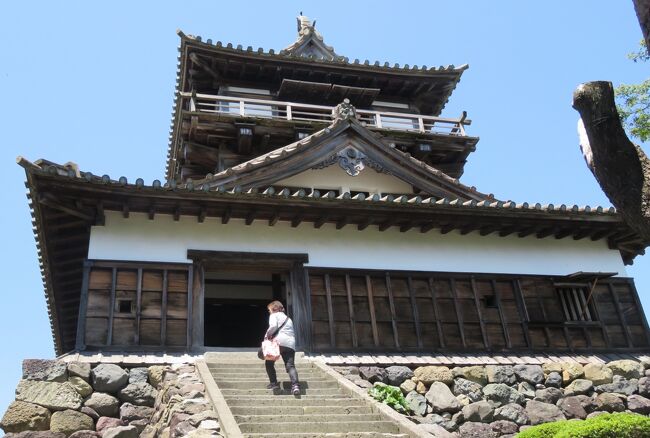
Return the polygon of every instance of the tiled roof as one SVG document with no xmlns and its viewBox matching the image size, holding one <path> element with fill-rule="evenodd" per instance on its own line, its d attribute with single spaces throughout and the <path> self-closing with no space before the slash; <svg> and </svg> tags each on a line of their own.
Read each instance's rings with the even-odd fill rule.
<svg viewBox="0 0 650 438">
<path fill-rule="evenodd" d="M 363 133 L 391 155 L 401 160 L 405 160 L 423 170 L 437 180 L 450 185 L 461 191 L 471 194 L 470 198 L 474 197 L 484 199 L 495 200 L 493 195 L 489 195 L 478 192 L 476 188 L 464 185 L 458 179 L 454 178 L 416 158 L 394 147 L 389 146 L 384 143 L 379 135 L 363 127 L 355 118 L 350 119 L 337 119 L 327 127 L 316 132 L 302 139 L 232 167 L 213 175 L 207 175 L 204 180 L 197 181 L 193 184 L 211 183 L 215 181 L 231 179 L 234 175 L 255 171 L 255 169 L 270 165 L 284 158 L 302 153 L 328 138 L 339 134 L 347 128 L 355 128 Z"/>
<path fill-rule="evenodd" d="M 124 175 L 115 180 L 106 174 L 99 176 L 89 172 L 80 172 L 69 166 L 46 163 L 42 166 L 19 157 L 19 164 L 32 172 L 54 175 L 76 181 L 96 185 L 117 186 L 136 190 L 187 193 L 208 193 L 215 197 L 226 196 L 232 196 L 268 198 L 285 198 L 320 199 L 329 200 L 338 199 L 350 202 L 412 205 L 427 206 L 449 206 L 466 209 L 490 211 L 499 210 L 504 211 L 537 212 L 564 214 L 568 212 L 582 216 L 619 216 L 614 207 L 545 204 L 524 202 L 520 203 L 513 201 L 487 201 L 463 201 L 456 198 L 448 198 L 438 199 L 412 194 L 405 194 L 401 196 L 386 195 L 382 197 L 375 195 L 367 197 L 362 194 L 353 195 L 350 191 L 335 195 L 334 191 L 305 190 L 270 186 L 263 189 L 242 190 L 238 185 L 228 190 L 222 186 L 213 189 L 206 185 L 189 181 L 185 184 L 177 184 L 174 180 L 164 183 L 157 179 L 147 186 L 142 178 L 137 178 L 134 183 L 130 183 Z"/>
<path fill-rule="evenodd" d="M 453 85 L 448 93 L 447 98 L 440 109 L 445 105 L 460 79 L 462 73 L 469 68 L 469 64 L 463 64 L 457 67 L 453 65 L 431 67 L 405 64 L 401 66 L 397 63 L 391 64 L 387 62 L 354 59 L 354 61 L 341 55 L 331 59 L 320 58 L 313 56 L 304 56 L 285 50 L 278 52 L 272 49 L 267 51 L 260 47 L 256 49 L 251 46 L 244 48 L 241 44 L 236 46 L 231 43 L 214 42 L 210 38 L 204 42 L 201 36 L 187 35 L 179 29 L 177 33 L 181 38 L 181 42 L 178 48 L 179 53 L 178 58 L 176 80 L 169 137 L 168 152 L 167 156 L 165 174 L 169 175 L 171 162 L 173 158 L 174 128 L 180 115 L 180 99 L 183 51 L 184 43 L 191 42 L 210 49 L 217 49 L 222 52 L 255 56 L 272 59 L 281 60 L 307 61 L 326 66 L 331 65 L 355 67 L 378 73 L 394 73 L 418 75 L 424 77 L 437 75 L 441 73 L 451 73 L 457 75 Z"/>
</svg>

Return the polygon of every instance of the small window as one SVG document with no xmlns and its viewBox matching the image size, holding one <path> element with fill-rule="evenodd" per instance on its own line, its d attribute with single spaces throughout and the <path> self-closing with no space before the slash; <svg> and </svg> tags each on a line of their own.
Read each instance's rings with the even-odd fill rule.
<svg viewBox="0 0 650 438">
<path fill-rule="evenodd" d="M 132 300 L 118 300 L 118 313 L 131 313 L 132 311 Z"/>
<path fill-rule="evenodd" d="M 491 308 L 496 309 L 498 308 L 496 296 L 494 295 L 485 295 L 484 298 L 485 307 L 487 308 Z"/>
<path fill-rule="evenodd" d="M 596 321 L 597 319 L 590 299 L 588 287 L 584 286 L 567 287 L 563 286 L 559 287 L 556 286 L 556 288 L 563 311 L 566 322 Z"/>
</svg>

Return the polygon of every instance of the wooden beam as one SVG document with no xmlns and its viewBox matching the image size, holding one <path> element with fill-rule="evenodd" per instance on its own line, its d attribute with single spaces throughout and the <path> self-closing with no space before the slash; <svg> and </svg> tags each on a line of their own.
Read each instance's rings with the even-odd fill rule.
<svg viewBox="0 0 650 438">
<path fill-rule="evenodd" d="M 122 205 L 122 212 L 123 218 L 129 218 L 129 206 L 127 202 L 124 202 Z"/>
<path fill-rule="evenodd" d="M 407 283 L 412 310 L 414 322 L 416 337 L 418 349 L 422 349 L 423 347 L 419 317 L 419 314 L 416 300 L 412 282 L 412 277 L 408 275 L 407 279 Z"/>
<path fill-rule="evenodd" d="M 140 345 L 140 325 L 141 321 L 142 301 L 142 291 L 143 269 L 138 267 L 137 276 L 136 301 L 135 329 L 135 336 L 134 341 L 135 345 Z"/>
<path fill-rule="evenodd" d="M 591 235 L 592 234 L 592 230 L 586 229 L 584 229 L 577 232 L 573 235 L 573 240 L 580 240 L 585 238 Z"/>
<path fill-rule="evenodd" d="M 432 302 L 438 336 L 439 344 L 440 348 L 444 349 L 445 347 L 444 335 L 443 332 L 441 319 L 437 302 L 437 291 L 436 291 L 433 278 L 429 277 L 428 279 L 428 283 L 431 295 Z"/>
<path fill-rule="evenodd" d="M 383 232 L 392 226 L 393 226 L 394 222 L 392 219 L 389 219 L 384 222 L 380 224 L 379 223 L 378 230 Z"/>
<path fill-rule="evenodd" d="M 502 227 L 499 225 L 487 225 L 479 228 L 479 234 L 482 236 L 486 236 L 500 229 Z"/>
<path fill-rule="evenodd" d="M 373 218 L 369 217 L 368 217 L 356 226 L 359 231 L 362 231 L 367 228 L 367 227 L 373 223 Z"/>
<path fill-rule="evenodd" d="M 331 290 L 330 275 L 325 273 L 324 277 L 325 283 L 326 298 L 328 317 L 328 321 L 330 337 L 330 344 L 331 348 L 336 348 L 335 327 L 333 307 L 332 303 Z"/>
<path fill-rule="evenodd" d="M 435 223 L 434 222 L 430 222 L 426 224 L 425 224 L 420 227 L 420 232 L 422 233 L 426 233 L 433 229 L 435 227 Z"/>
<path fill-rule="evenodd" d="M 273 215 L 269 220 L 268 224 L 270 225 L 268 226 L 274 226 L 279 220 L 280 216 L 279 212 L 276 211 Z"/>
<path fill-rule="evenodd" d="M 372 332 L 373 336 L 373 340 L 375 347 L 379 347 L 379 338 L 375 310 L 373 292 L 370 276 L 366 275 L 365 277 L 366 283 L 367 294 L 369 306 L 369 310 L 371 321 Z"/>
<path fill-rule="evenodd" d="M 328 221 L 329 217 L 328 215 L 324 215 L 320 217 L 314 222 L 314 228 L 320 229 L 318 228 L 320 228 Z"/>
<path fill-rule="evenodd" d="M 523 238 L 528 236 L 534 233 L 535 231 L 535 227 L 531 226 L 528 226 L 519 231 L 517 234 L 518 237 Z"/>
<path fill-rule="evenodd" d="M 510 226 L 500 230 L 498 234 L 501 237 L 505 237 L 512 234 L 516 231 L 517 231 L 517 227 L 515 226 Z"/>
<path fill-rule="evenodd" d="M 160 345 L 162 346 L 166 345 L 166 337 L 167 329 L 166 325 L 167 321 L 167 315 L 168 293 L 168 271 L 166 268 L 163 272 L 163 285 L 161 307 L 161 322 L 160 333 L 161 341 Z"/>
<path fill-rule="evenodd" d="M 556 232 L 554 237 L 557 239 L 561 239 L 573 234 L 574 230 L 570 228 L 566 228 L 562 230 L 557 232 Z"/>
<path fill-rule="evenodd" d="M 512 280 L 512 284 L 516 301 L 520 316 L 520 320 L 522 325 L 523 332 L 527 347 L 531 348 L 533 347 L 531 343 L 528 325 L 529 317 L 525 303 L 525 301 L 521 287 L 520 281 L 521 280 L 517 279 Z"/>
<path fill-rule="evenodd" d="M 207 211 L 205 207 L 203 205 L 200 209 L 199 215 L 198 215 L 197 219 L 198 223 L 203 223 L 205 220 L 207 215 Z"/>
<path fill-rule="evenodd" d="M 222 218 L 222 224 L 227 224 L 231 218 L 232 214 L 232 212 L 231 207 L 226 207 L 226 208 L 223 213 Z"/>
<path fill-rule="evenodd" d="M 485 323 L 481 310 L 480 301 L 477 293 L 475 279 L 473 275 L 470 280 L 472 292 L 481 330 L 483 341 L 485 348 L 490 348 L 490 345 L 488 339 L 486 330 Z"/>
<path fill-rule="evenodd" d="M 450 278 L 449 280 L 450 284 L 450 288 L 452 295 L 455 310 L 457 318 L 457 321 L 461 338 L 461 341 L 464 349 L 467 347 L 465 338 L 463 320 L 458 301 L 458 296 L 455 284 L 455 278 Z"/>
<path fill-rule="evenodd" d="M 400 344 L 399 340 L 397 322 L 396 310 L 393 296 L 391 282 L 389 272 L 385 272 L 385 282 L 387 290 L 389 301 L 389 305 L 391 314 L 391 318 L 392 328 L 395 346 L 396 348 L 400 348 Z"/>
<path fill-rule="evenodd" d="M 445 224 L 440 227 L 440 233 L 444 235 L 445 234 L 447 234 L 457 228 L 455 224 Z"/>
<path fill-rule="evenodd" d="M 352 295 L 351 291 L 351 287 L 350 276 L 346 274 L 345 276 L 345 280 L 347 296 L 349 309 L 351 332 L 353 347 L 356 348 L 358 347 L 358 342 L 356 330 L 355 314 L 354 312 Z"/>
<path fill-rule="evenodd" d="M 75 343 L 75 349 L 78 351 L 82 351 L 86 349 L 85 340 L 85 336 L 86 318 L 88 298 L 88 287 L 90 266 L 85 265 L 82 283 L 81 294 L 79 301 L 79 307 L 77 323 L 77 331 Z"/>
<path fill-rule="evenodd" d="M 189 350 L 192 344 L 193 332 L 193 277 L 193 265 L 188 267 L 187 276 L 187 302 L 186 325 L 187 332 L 186 335 L 186 346 Z"/>
<path fill-rule="evenodd" d="M 256 215 L 256 211 L 255 210 L 251 210 L 247 215 L 245 219 L 245 223 L 246 225 L 250 225 L 252 224 L 254 220 Z"/>
<path fill-rule="evenodd" d="M 100 226 L 104 226 L 105 224 L 105 216 L 103 204 L 103 200 L 102 202 L 101 200 L 97 202 L 96 208 L 95 225 Z"/>
<path fill-rule="evenodd" d="M 550 236 L 557 232 L 557 228 L 554 226 L 550 227 L 547 227 L 542 229 L 536 233 L 536 237 L 540 239 Z"/>
<path fill-rule="evenodd" d="M 403 233 L 404 232 L 406 232 L 413 228 L 415 226 L 413 222 L 409 221 L 409 222 L 404 223 L 401 225 L 400 226 L 399 231 Z"/>
<path fill-rule="evenodd" d="M 114 313 L 116 294 L 117 272 L 117 268 L 112 268 L 112 279 L 110 295 L 109 306 L 109 315 L 108 326 L 106 346 L 112 346 L 113 327 L 114 317 Z"/>
<path fill-rule="evenodd" d="M 595 241 L 606 238 L 614 234 L 616 231 L 612 229 L 610 230 L 605 229 L 605 230 L 598 231 L 593 233 L 590 237 L 592 241 Z"/>
<path fill-rule="evenodd" d="M 623 328 L 628 347 L 633 347 L 632 339 L 632 335 L 627 322 L 624 314 L 621 308 L 620 303 L 618 299 L 618 296 L 614 290 L 611 282 L 607 282 L 608 288 L 614 302 L 616 310 L 620 323 Z"/>
<path fill-rule="evenodd" d="M 78 210 L 78 209 L 68 206 L 64 204 L 49 193 L 45 193 L 40 195 L 38 200 L 40 204 L 71 215 L 79 218 L 83 220 L 92 222 L 95 220 L 95 216 L 87 212 Z"/>
<path fill-rule="evenodd" d="M 153 206 L 152 205 L 149 209 L 148 214 L 148 219 L 150 220 L 154 220 L 155 211 L 155 207 Z"/>
<path fill-rule="evenodd" d="M 341 229 L 346 225 L 349 223 L 350 219 L 348 216 L 344 216 L 344 217 L 338 220 L 336 224 L 336 229 Z"/>
<path fill-rule="evenodd" d="M 297 214 L 291 221 L 291 227 L 294 228 L 298 227 L 302 222 L 303 218 L 303 214 Z"/>
<path fill-rule="evenodd" d="M 507 322 L 503 310 L 501 302 L 501 294 L 494 279 L 490 281 L 493 293 L 494 293 L 498 311 L 507 348 L 512 348 L 512 345 L 508 328 Z"/>
</svg>

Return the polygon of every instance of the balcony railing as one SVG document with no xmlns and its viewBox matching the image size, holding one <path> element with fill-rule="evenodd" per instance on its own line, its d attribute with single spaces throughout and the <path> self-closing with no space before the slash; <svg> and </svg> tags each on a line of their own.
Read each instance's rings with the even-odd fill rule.
<svg viewBox="0 0 650 438">
<path fill-rule="evenodd" d="M 195 112 L 219 114 L 236 117 L 251 117 L 290 121 L 332 123 L 332 107 L 291 102 L 263 100 L 215 95 L 184 93 L 180 96 L 190 99 L 190 111 Z M 400 113 L 357 109 L 357 118 L 369 128 L 413 132 L 459 136 L 467 136 L 464 127 L 472 122 L 465 118 L 466 114 L 457 119 L 444 118 L 415 114 Z"/>
</svg>

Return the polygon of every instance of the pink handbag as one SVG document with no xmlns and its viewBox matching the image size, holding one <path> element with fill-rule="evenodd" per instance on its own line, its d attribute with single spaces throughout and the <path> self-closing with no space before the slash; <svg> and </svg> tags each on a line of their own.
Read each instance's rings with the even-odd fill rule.
<svg viewBox="0 0 650 438">
<path fill-rule="evenodd" d="M 258 358 L 271 361 L 276 361 L 281 357 L 280 350 L 280 346 L 278 342 L 275 338 L 285 324 L 289 320 L 288 315 L 285 320 L 274 332 L 270 339 L 266 339 L 262 342 L 261 351 L 258 352 Z"/>
<path fill-rule="evenodd" d="M 265 360 L 275 361 L 280 358 L 280 345 L 276 339 L 271 340 L 267 339 L 262 342 L 262 349 L 263 355 Z"/>
</svg>

